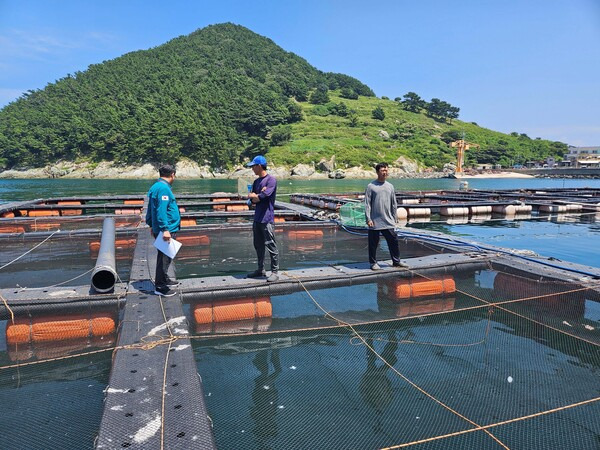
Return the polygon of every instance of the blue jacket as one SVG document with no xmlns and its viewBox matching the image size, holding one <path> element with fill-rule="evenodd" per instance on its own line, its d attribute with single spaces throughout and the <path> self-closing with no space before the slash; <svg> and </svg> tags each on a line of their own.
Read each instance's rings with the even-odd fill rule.
<svg viewBox="0 0 600 450">
<path fill-rule="evenodd" d="M 161 178 L 154 183 L 148 192 L 149 202 L 146 217 L 146 223 L 151 226 L 154 234 L 158 235 L 160 231 L 168 231 L 172 233 L 178 231 L 180 227 L 180 215 L 174 194 L 172 192 L 170 184 Z"/>
</svg>

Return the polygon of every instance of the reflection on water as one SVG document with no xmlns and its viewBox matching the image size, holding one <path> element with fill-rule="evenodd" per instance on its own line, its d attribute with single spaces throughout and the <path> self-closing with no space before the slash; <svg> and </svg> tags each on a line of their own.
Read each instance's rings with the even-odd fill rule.
<svg viewBox="0 0 600 450">
<path fill-rule="evenodd" d="M 366 358 L 367 362 L 366 369 L 361 378 L 359 388 L 364 402 L 373 409 L 376 415 L 375 419 L 377 423 L 375 432 L 382 432 L 383 428 L 380 422 L 380 417 L 390 405 L 394 398 L 394 392 L 389 374 L 390 366 L 394 367 L 397 362 L 396 352 L 398 348 L 398 343 L 395 331 L 390 330 L 387 334 L 386 343 L 380 356 L 387 362 L 382 362 L 369 347 L 374 349 L 374 342 L 373 338 L 366 339 L 368 347 L 365 345 Z"/>
<path fill-rule="evenodd" d="M 252 392 L 252 404 L 250 414 L 255 423 L 253 431 L 261 447 L 265 446 L 265 438 L 273 437 L 277 435 L 277 424 L 276 415 L 279 407 L 278 398 L 278 390 L 275 382 L 282 371 L 278 348 L 271 350 L 264 350 L 258 351 L 252 361 L 252 363 L 259 372 L 258 376 L 254 379 L 254 388 Z M 270 365 L 273 365 L 273 371 L 270 370 Z"/>
</svg>

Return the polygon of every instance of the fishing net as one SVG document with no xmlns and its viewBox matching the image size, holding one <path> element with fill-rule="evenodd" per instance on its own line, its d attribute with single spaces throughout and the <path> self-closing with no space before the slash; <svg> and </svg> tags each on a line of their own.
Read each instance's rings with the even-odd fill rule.
<svg viewBox="0 0 600 450">
<path fill-rule="evenodd" d="M 195 351 L 218 448 L 376 448 L 427 444 L 424 448 L 594 448 L 600 435 L 600 425 L 594 416 L 600 411 L 597 377 L 600 361 L 600 315 L 598 283 L 585 287 L 490 266 L 481 270 L 443 275 L 385 279 L 374 283 L 338 288 L 303 289 L 290 295 L 240 299 L 242 303 L 254 304 L 255 318 L 225 322 L 214 322 L 228 312 L 212 315 L 212 324 L 197 323 L 197 304 L 190 307 L 191 323 L 195 323 Z M 264 302 L 270 303 L 271 317 L 266 317 Z"/>
<path fill-rule="evenodd" d="M 339 211 L 341 223 L 345 226 L 362 227 L 366 227 L 365 208 L 363 202 L 348 202 L 340 207 Z"/>
<path fill-rule="evenodd" d="M 600 282 L 590 278 L 574 283 L 528 273 L 506 265 L 482 261 L 477 269 L 453 267 L 436 272 L 399 270 L 396 275 L 334 288 L 326 278 L 308 288 L 299 279 L 293 292 L 280 295 L 254 295 L 191 303 L 184 306 L 217 448 L 391 448 L 419 446 L 426 448 L 595 448 L 600 438 L 598 375 L 600 367 Z M 6 405 L 0 429 L 0 448 L 92 448 L 99 430 L 119 321 L 119 308 L 115 306 L 101 313 L 95 308 L 85 308 L 69 318 L 55 314 L 28 314 L 0 322 L 0 404 Z M 178 237 L 186 242 L 176 263 L 179 278 L 241 273 L 255 269 L 256 258 L 249 226 L 237 225 L 181 232 Z M 293 269 L 349 264 L 367 260 L 366 237 L 343 232 L 333 226 L 281 224 L 276 228 L 283 273 L 294 278 Z M 62 281 L 93 266 L 92 238 L 49 241 L 50 247 L 28 260 L 28 255 L 9 265 L 4 284 L 15 283 L 22 272 L 40 270 L 27 282 L 46 287 L 49 280 Z M 449 253 L 439 246 L 400 239 L 402 258 Z M 0 265 L 6 264 L 42 241 L 7 242 Z M 73 264 L 76 270 L 45 275 L 48 270 Z M 69 254 L 90 261 L 79 266 L 67 259 Z M 379 250 L 381 260 L 388 257 L 384 239 Z M 122 252 L 131 259 L 133 246 Z M 163 389 L 147 395 L 162 396 Z M 128 269 L 130 259 L 121 264 Z"/>
</svg>

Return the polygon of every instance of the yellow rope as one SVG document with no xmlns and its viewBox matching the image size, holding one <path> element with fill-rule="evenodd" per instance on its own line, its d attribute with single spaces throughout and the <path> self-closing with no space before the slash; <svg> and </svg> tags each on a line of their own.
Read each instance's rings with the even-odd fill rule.
<svg viewBox="0 0 600 450">
<path fill-rule="evenodd" d="M 527 320 L 571 337 L 585 342 L 595 346 L 600 347 L 600 343 L 592 341 L 544 323 L 535 320 L 510 310 L 501 306 L 501 305 L 526 301 L 567 294 L 585 291 L 596 288 L 600 286 L 600 282 L 590 283 L 585 287 L 547 294 L 542 294 L 537 296 L 533 296 L 500 302 L 490 302 L 478 296 L 456 288 L 456 291 L 484 303 L 483 306 L 496 307 L 499 309 Z M 433 280 L 433 278 L 428 277 L 410 269 L 406 269 L 418 276 L 429 280 Z"/>
<path fill-rule="evenodd" d="M 488 429 L 534 418 L 545 415 L 596 402 L 600 400 L 600 397 L 596 397 L 591 399 L 543 411 L 536 413 L 507 420 L 471 429 L 459 431 L 424 439 L 387 447 L 381 450 L 388 450 L 412 446 L 415 445 L 453 437 L 482 430 L 484 431 Z"/>
<path fill-rule="evenodd" d="M 0 294 L 0 301 L 1 299 L 5 307 L 9 312 L 11 316 L 11 321 L 13 325 L 15 321 L 14 317 L 14 313 L 8 304 L 7 300 Z"/>
</svg>

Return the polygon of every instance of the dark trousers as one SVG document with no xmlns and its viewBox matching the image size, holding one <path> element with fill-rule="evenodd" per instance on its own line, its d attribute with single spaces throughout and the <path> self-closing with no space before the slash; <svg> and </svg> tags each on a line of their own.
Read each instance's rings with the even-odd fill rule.
<svg viewBox="0 0 600 450">
<path fill-rule="evenodd" d="M 384 229 L 378 230 L 368 229 L 368 242 L 369 262 L 371 265 L 377 263 L 376 254 L 380 238 L 379 235 L 382 234 L 386 240 L 393 263 L 400 263 L 398 239 L 394 229 Z"/>
<path fill-rule="evenodd" d="M 160 251 L 157 251 L 157 257 L 155 279 L 155 288 L 160 289 L 167 289 L 167 283 L 175 281 L 175 266 L 176 265 L 172 264 L 173 259 L 169 257 Z M 176 235 L 172 233 L 171 236 L 175 240 Z M 170 270 L 172 277 L 168 274 Z"/>
<path fill-rule="evenodd" d="M 271 223 L 265 223 L 253 222 L 253 243 L 257 254 L 258 262 L 258 270 L 264 270 L 265 248 L 269 251 L 271 262 L 271 272 L 277 272 L 279 268 L 278 256 L 279 256 L 278 250 L 274 234 L 274 225 Z"/>
</svg>

